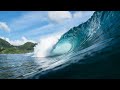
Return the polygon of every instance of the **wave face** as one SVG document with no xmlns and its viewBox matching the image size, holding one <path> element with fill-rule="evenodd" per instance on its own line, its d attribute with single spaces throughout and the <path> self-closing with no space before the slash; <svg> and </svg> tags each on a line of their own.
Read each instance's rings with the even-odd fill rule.
<svg viewBox="0 0 120 90">
<path fill-rule="evenodd" d="M 55 46 L 54 45 L 54 49 L 52 51 L 53 54 L 61 54 L 74 51 L 79 50 L 79 51 L 88 47 L 97 43 L 113 37 L 119 36 L 120 34 L 120 33 L 117 32 L 120 32 L 120 12 L 118 11 L 97 11 L 99 12 L 94 12 L 93 16 L 86 22 L 82 24 L 81 24 L 78 26 L 71 29 L 66 33 L 63 35 L 62 36 Z"/>
<path fill-rule="evenodd" d="M 94 12 L 93 16 L 86 22 L 81 24 L 80 25 L 69 30 L 69 31 L 62 35 L 60 39 L 53 46 L 50 51 L 50 54 L 54 55 L 52 57 L 48 57 L 42 58 L 42 60 L 36 60 L 38 61 L 42 64 L 40 64 L 40 67 L 43 66 L 42 69 L 44 71 L 41 71 L 41 70 L 25 78 L 34 79 L 58 78 L 56 79 L 64 78 L 80 79 L 84 79 L 92 78 L 90 79 L 97 78 L 120 78 L 120 30 L 120 11 L 97 11 L 99 12 Z M 41 62 L 43 61 L 43 63 L 41 63 Z"/>
</svg>

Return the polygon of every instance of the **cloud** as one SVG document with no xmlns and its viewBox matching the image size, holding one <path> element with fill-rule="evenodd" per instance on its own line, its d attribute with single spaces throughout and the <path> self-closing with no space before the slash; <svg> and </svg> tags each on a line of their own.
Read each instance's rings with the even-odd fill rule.
<svg viewBox="0 0 120 90">
<path fill-rule="evenodd" d="M 39 35 L 44 34 L 51 31 L 51 27 L 53 30 L 54 24 L 49 24 L 41 27 L 39 27 L 32 29 L 31 29 L 22 35 L 27 36 L 31 36 L 29 37 L 34 36 L 35 36 L 39 34 Z"/>
<path fill-rule="evenodd" d="M 12 45 L 17 46 L 25 44 L 27 42 L 31 42 L 36 43 L 36 42 L 32 40 L 28 40 L 27 38 L 23 36 L 22 38 L 21 36 L 21 40 L 10 40 L 9 38 L 1 37 L 0 38 L 4 39 L 5 40 L 11 44 Z"/>
<path fill-rule="evenodd" d="M 4 22 L 0 22 L 0 29 L 5 31 L 10 32 L 10 29 L 8 25 Z"/>
<path fill-rule="evenodd" d="M 75 22 L 77 22 L 79 26 L 82 22 L 83 23 L 86 22 L 90 17 L 91 19 L 92 14 L 93 16 L 94 11 L 78 11 L 72 14 L 73 18 L 72 16 L 73 22 L 77 23 Z"/>
<path fill-rule="evenodd" d="M 52 24 L 45 25 L 41 27 L 37 27 L 32 29 L 28 29 L 30 30 L 23 34 L 24 36 L 33 37 L 38 37 L 38 38 L 43 36 L 50 35 L 53 33 L 56 33 L 60 31 L 67 31 L 72 28 L 72 27 L 77 26 L 82 23 L 86 21 L 90 18 L 92 14 L 90 15 L 91 12 L 87 11 L 78 11 L 72 14 L 72 18 L 71 18 L 68 20 L 61 23 L 56 24 L 50 23 Z M 57 12 L 55 11 L 48 11 L 51 12 Z"/>
<path fill-rule="evenodd" d="M 18 16 L 14 17 L 9 23 L 12 30 L 11 35 L 12 37 L 17 38 L 21 38 L 21 36 L 24 36 L 36 39 L 37 41 L 37 37 L 39 40 L 39 37 L 50 34 L 59 32 L 60 31 L 64 29 L 67 31 L 71 28 L 75 26 L 77 26 L 82 23 L 86 21 L 90 18 L 92 14 L 91 15 L 91 11 L 75 11 L 72 13 L 69 11 L 29 11 L 22 13 Z M 18 40 L 15 42 L 20 43 L 21 40 Z M 54 23 L 55 22 L 57 23 Z M 17 36 L 14 36 L 15 35 Z"/>
<path fill-rule="evenodd" d="M 73 15 L 73 18 L 78 18 L 91 17 L 93 15 L 94 11 L 77 11 L 79 12 L 75 12 Z"/>
<path fill-rule="evenodd" d="M 68 19 L 72 18 L 72 14 L 68 11 L 49 11 L 48 14 L 49 19 L 50 19 L 55 22 L 59 23 L 65 21 L 67 19 Z"/>
<path fill-rule="evenodd" d="M 73 14 L 73 18 L 76 18 L 84 16 L 82 15 L 84 14 L 80 11 L 78 12 L 77 12 Z"/>
<path fill-rule="evenodd" d="M 95 11 L 74 11 L 74 13 L 72 13 L 69 11 L 48 11 L 48 15 L 49 19 L 55 22 L 60 23 L 64 21 L 70 19 L 68 20 L 78 18 L 80 19 L 81 18 L 87 18 L 85 17 L 89 18 L 90 18 L 90 17 L 93 13 Z"/>
<path fill-rule="evenodd" d="M 44 25 L 45 21 L 47 25 L 48 22 L 47 17 L 47 12 L 39 11 L 29 11 L 27 12 L 26 12 L 17 17 L 10 22 L 10 26 L 14 29 L 15 29 L 19 30 L 17 29 L 21 30 L 31 28 L 34 26 L 39 25 L 39 26 Z"/>
</svg>

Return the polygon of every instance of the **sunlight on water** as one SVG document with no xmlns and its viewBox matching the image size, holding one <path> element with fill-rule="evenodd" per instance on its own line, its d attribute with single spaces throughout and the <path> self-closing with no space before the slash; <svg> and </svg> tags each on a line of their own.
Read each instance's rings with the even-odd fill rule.
<svg viewBox="0 0 120 90">
<path fill-rule="evenodd" d="M 72 46 L 70 43 L 66 42 L 64 43 L 63 43 L 59 45 L 57 45 L 53 51 L 53 53 L 58 54 L 63 54 L 69 52 L 71 50 Z"/>
<path fill-rule="evenodd" d="M 33 53 L 23 54 L 17 54 L 11 55 L 13 54 L 8 54 L 0 55 L 0 78 L 29 78 L 36 78 L 36 75 L 39 80 L 39 76 L 44 72 L 57 70 L 59 70 L 52 74 L 54 75 L 55 74 L 59 76 L 58 73 L 61 72 L 61 77 L 76 78 L 84 77 L 85 78 L 92 77 L 92 75 L 98 77 L 101 73 L 101 77 L 103 77 L 106 72 L 106 76 L 111 74 L 111 76 L 116 74 L 120 75 L 119 68 L 119 61 L 120 60 L 116 61 L 120 54 L 119 48 L 120 50 L 120 23 L 120 12 L 114 12 L 110 11 L 106 12 L 107 11 L 103 12 L 97 12 L 85 23 L 79 25 L 79 26 L 72 29 L 66 33 L 60 38 L 61 34 L 55 36 L 51 36 L 46 38 L 42 38 L 35 48 Z M 111 23 L 111 21 L 117 22 L 115 23 Z M 114 61 L 112 58 L 113 56 L 115 59 Z M 34 55 L 34 57 L 31 56 Z M 54 55 L 51 54 L 53 53 Z"/>
</svg>

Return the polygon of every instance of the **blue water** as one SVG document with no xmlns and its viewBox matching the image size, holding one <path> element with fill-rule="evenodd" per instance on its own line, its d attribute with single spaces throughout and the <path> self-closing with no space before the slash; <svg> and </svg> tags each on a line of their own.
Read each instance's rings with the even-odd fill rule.
<svg viewBox="0 0 120 90">
<path fill-rule="evenodd" d="M 39 72 L 40 73 L 42 74 L 43 73 L 48 71 L 52 69 L 52 70 L 56 67 L 64 64 L 68 61 L 66 57 L 66 59 L 64 58 L 63 60 L 63 54 L 62 56 L 50 57 L 43 58 L 33 57 L 33 54 L 1 54 L 0 57 L 0 79 L 26 79 L 27 77 L 32 75 L 32 76 Z"/>
<path fill-rule="evenodd" d="M 23 54 L 3 54 L 1 55 L 0 56 L 0 79 L 9 79 L 16 78 L 25 74 L 35 71 L 38 66 L 34 61 L 33 58 Z"/>
<path fill-rule="evenodd" d="M 8 78 L 29 79 L 45 79 L 54 78 L 61 79 L 59 78 L 78 79 L 102 79 L 106 78 L 110 79 L 115 78 L 120 78 L 120 26 L 120 12 L 118 11 L 99 11 L 94 13 L 92 17 L 86 22 L 78 26 L 71 29 L 63 35 L 62 36 L 58 42 L 56 43 L 51 51 L 51 55 L 50 57 L 40 58 L 33 57 L 31 53 L 30 55 L 26 54 L 22 55 L 23 54 L 9 55 L 0 55 L 0 78 Z"/>
</svg>

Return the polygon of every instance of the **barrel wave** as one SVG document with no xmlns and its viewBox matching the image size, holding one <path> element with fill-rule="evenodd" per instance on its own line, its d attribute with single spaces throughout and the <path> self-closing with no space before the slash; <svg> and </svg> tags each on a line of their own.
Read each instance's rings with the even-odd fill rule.
<svg viewBox="0 0 120 90">
<path fill-rule="evenodd" d="M 64 34 L 63 34 L 59 40 L 53 47 L 51 51 L 51 54 L 54 55 L 59 55 L 55 57 L 52 57 L 51 61 L 55 61 L 54 65 L 56 65 L 56 66 L 48 70 L 49 71 L 43 74 L 40 74 L 40 72 L 31 76 L 30 78 L 34 79 L 49 78 L 75 78 L 79 79 L 90 78 L 120 78 L 120 56 L 119 58 L 120 52 L 120 11 L 97 11 L 96 10 L 89 20 L 84 23 L 83 23 L 78 26 L 74 27 Z M 56 64 L 57 62 L 57 66 Z"/>
<path fill-rule="evenodd" d="M 78 26 L 73 28 L 63 35 L 56 45 L 55 46 L 53 50 L 53 53 L 59 53 L 59 52 L 60 49 L 63 49 L 63 50 L 62 54 L 63 53 L 65 53 L 70 51 L 81 50 L 86 48 L 97 43 L 113 37 L 119 36 L 120 35 L 119 31 L 120 33 L 120 12 L 114 11 L 102 11 L 98 12 L 95 12 L 93 16 L 86 22 L 82 24 L 81 24 Z M 62 45 L 66 45 L 65 47 Z M 60 48 L 59 51 L 58 49 L 59 48 Z M 66 50 L 64 50 L 64 49 L 68 49 Z M 60 53 L 61 55 L 61 51 Z"/>
</svg>

